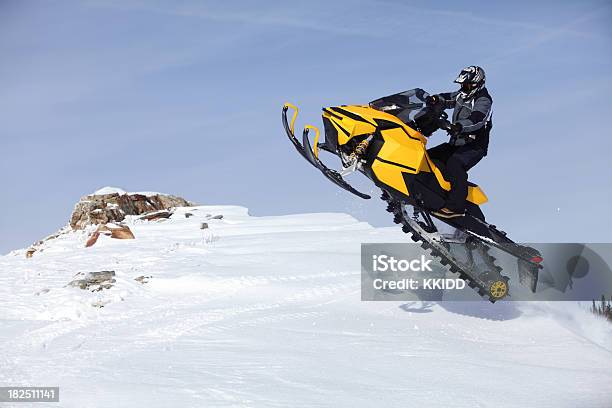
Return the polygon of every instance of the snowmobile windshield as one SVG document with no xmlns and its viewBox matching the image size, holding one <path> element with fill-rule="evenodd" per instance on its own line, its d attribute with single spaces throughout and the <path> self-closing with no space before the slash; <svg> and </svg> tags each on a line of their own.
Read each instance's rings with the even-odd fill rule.
<svg viewBox="0 0 612 408">
<path fill-rule="evenodd" d="M 405 123 L 409 123 L 415 120 L 415 118 L 425 107 L 425 99 L 428 94 L 423 90 L 419 88 L 413 89 L 380 98 L 369 103 L 372 108 L 387 112 L 397 117 Z"/>
</svg>

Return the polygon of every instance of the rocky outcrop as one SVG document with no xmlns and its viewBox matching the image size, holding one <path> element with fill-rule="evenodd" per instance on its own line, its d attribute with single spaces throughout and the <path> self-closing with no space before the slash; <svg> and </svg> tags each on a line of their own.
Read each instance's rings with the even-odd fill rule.
<svg viewBox="0 0 612 408">
<path fill-rule="evenodd" d="M 83 197 L 76 205 L 72 214 L 70 221 L 70 225 L 73 230 L 83 229 L 89 225 L 116 223 L 123 221 L 127 215 L 138 215 L 170 209 L 176 207 L 192 206 L 193 204 L 183 198 L 174 196 L 154 193 L 141 194 L 137 193 L 113 192 L 108 194 L 94 194 Z"/>
<path fill-rule="evenodd" d="M 89 247 L 95 244 L 101 235 L 117 239 L 135 239 L 134 235 L 128 226 L 121 222 L 128 216 L 140 216 L 139 220 L 150 221 L 162 221 L 172 216 L 176 207 L 187 207 L 194 206 L 194 204 L 180 197 L 158 193 L 129 193 L 117 188 L 105 187 L 92 194 L 82 197 L 73 210 L 69 225 L 52 235 L 35 243 L 25 251 L 25 256 L 30 259 L 36 254 L 43 251 L 46 243 L 72 231 L 85 229 L 91 225 L 99 226 L 89 235 L 85 246 Z"/>
</svg>

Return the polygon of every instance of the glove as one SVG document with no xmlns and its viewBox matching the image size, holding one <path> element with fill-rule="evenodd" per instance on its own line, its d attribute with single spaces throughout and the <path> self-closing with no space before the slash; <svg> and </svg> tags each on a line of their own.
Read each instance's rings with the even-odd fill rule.
<svg viewBox="0 0 612 408">
<path fill-rule="evenodd" d="M 454 123 L 450 125 L 448 129 L 446 129 L 451 136 L 455 136 L 461 133 L 463 126 L 459 123 Z"/>
<path fill-rule="evenodd" d="M 447 120 L 445 119 L 440 119 L 438 123 L 438 127 L 441 129 L 445 130 L 448 132 L 450 132 L 453 125 Z"/>
<path fill-rule="evenodd" d="M 441 101 L 441 98 L 437 95 L 430 95 L 425 98 L 425 102 L 426 106 L 433 106 L 437 104 Z"/>
</svg>

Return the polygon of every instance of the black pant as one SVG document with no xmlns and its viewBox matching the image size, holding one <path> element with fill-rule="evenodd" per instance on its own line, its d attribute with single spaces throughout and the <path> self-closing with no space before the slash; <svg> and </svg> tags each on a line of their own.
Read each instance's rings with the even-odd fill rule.
<svg viewBox="0 0 612 408">
<path fill-rule="evenodd" d="M 442 162 L 446 165 L 443 173 L 445 177 L 451 184 L 451 189 L 448 195 L 446 207 L 452 211 L 461 212 L 465 210 L 465 202 L 468 190 L 468 178 L 467 171 L 476 165 L 486 154 L 480 147 L 468 144 L 461 146 L 454 146 L 448 143 L 444 143 L 427 150 L 428 154 L 431 159 L 437 160 Z"/>
</svg>

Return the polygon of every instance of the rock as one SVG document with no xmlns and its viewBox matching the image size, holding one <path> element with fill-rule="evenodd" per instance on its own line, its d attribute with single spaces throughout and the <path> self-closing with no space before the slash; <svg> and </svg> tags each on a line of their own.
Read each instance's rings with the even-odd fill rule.
<svg viewBox="0 0 612 408">
<path fill-rule="evenodd" d="M 117 239 L 135 239 L 134 235 L 129 227 L 125 225 L 119 225 L 110 223 L 112 224 L 107 224 L 101 225 L 94 231 L 88 239 L 85 245 L 86 248 L 92 246 L 96 243 L 98 239 L 101 234 Z"/>
<path fill-rule="evenodd" d="M 192 203 L 180 197 L 156 193 L 147 194 L 114 192 L 103 189 L 102 192 L 108 191 L 108 194 L 94 194 L 83 197 L 76 205 L 71 216 L 70 225 L 73 230 L 84 229 L 87 225 L 105 224 L 112 222 L 120 222 L 124 220 L 127 215 L 139 215 L 166 210 L 176 207 L 181 207 L 192 206 Z"/>
<path fill-rule="evenodd" d="M 165 210 L 160 210 L 162 211 L 158 211 L 151 213 L 146 214 L 138 218 L 141 220 L 145 220 L 150 221 L 162 219 L 168 219 L 173 213 L 173 211 Z"/>
<path fill-rule="evenodd" d="M 100 291 L 104 289 L 108 289 L 112 287 L 115 282 L 115 271 L 100 271 L 98 272 L 80 272 L 74 276 L 79 278 L 68 283 L 68 286 L 77 287 L 84 290 Z"/>
<path fill-rule="evenodd" d="M 96 232 L 93 232 L 86 242 L 85 247 L 87 248 L 92 246 L 96 243 L 98 239 L 100 234 L 99 231 L 94 231 Z"/>
<path fill-rule="evenodd" d="M 37 250 L 36 248 L 29 248 L 26 252 L 26 258 L 32 258 L 34 254 Z"/>
<path fill-rule="evenodd" d="M 223 215 L 216 215 L 209 218 L 212 219 L 218 220 L 223 219 Z"/>
<path fill-rule="evenodd" d="M 152 276 L 143 276 L 145 275 L 135 278 L 134 280 L 142 284 L 148 283 L 151 278 L 152 280 Z"/>
<path fill-rule="evenodd" d="M 118 239 L 135 239 L 135 237 L 131 230 L 128 226 L 123 225 L 116 228 L 115 227 L 109 228 L 109 227 L 105 225 L 100 227 L 106 229 L 110 230 L 111 234 L 111 238 Z"/>
<path fill-rule="evenodd" d="M 208 223 L 204 222 L 203 221 L 200 225 L 200 229 L 207 229 L 209 228 Z"/>
<path fill-rule="evenodd" d="M 189 218 L 193 216 L 193 214 L 189 212 L 188 212 L 184 214 L 185 216 L 185 218 Z"/>
</svg>

